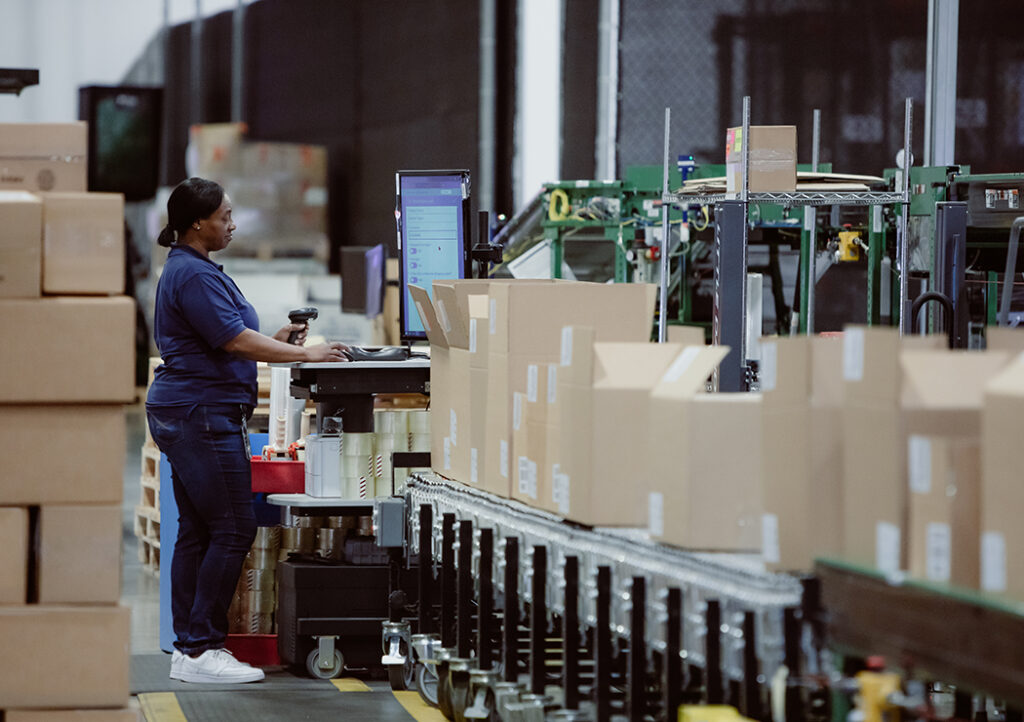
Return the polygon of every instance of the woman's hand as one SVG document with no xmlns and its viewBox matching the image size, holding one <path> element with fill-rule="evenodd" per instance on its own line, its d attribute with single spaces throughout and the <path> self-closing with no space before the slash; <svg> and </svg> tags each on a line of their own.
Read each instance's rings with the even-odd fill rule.
<svg viewBox="0 0 1024 722">
<path fill-rule="evenodd" d="M 319 344 L 304 348 L 308 355 L 307 362 L 330 362 L 349 361 L 343 352 L 349 348 L 340 342 L 333 341 L 323 344 Z"/>
<path fill-rule="evenodd" d="M 298 332 L 298 335 L 294 341 L 294 345 L 303 346 L 306 340 L 309 326 L 307 321 L 306 323 L 293 323 L 288 324 L 283 327 L 272 336 L 275 340 L 288 344 L 289 337 L 292 332 Z"/>
</svg>

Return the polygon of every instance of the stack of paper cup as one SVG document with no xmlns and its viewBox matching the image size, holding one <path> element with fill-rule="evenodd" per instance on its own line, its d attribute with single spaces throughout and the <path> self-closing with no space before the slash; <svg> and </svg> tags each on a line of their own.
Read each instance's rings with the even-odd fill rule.
<svg viewBox="0 0 1024 722">
<path fill-rule="evenodd" d="M 343 434 L 341 463 L 342 497 L 355 499 L 372 498 L 375 490 L 375 476 L 376 462 L 374 450 L 374 433 L 353 433 L 347 432 Z"/>
<path fill-rule="evenodd" d="M 375 460 L 375 474 L 376 496 L 387 496 L 391 495 L 393 453 L 409 451 L 408 411 L 403 409 L 383 409 L 375 412 L 376 451 Z M 397 472 L 394 476 L 397 487 L 405 481 Z"/>
</svg>

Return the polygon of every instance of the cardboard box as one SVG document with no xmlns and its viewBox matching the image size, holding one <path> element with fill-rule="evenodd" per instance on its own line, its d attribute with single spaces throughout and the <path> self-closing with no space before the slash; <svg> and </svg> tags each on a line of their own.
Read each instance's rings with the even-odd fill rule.
<svg viewBox="0 0 1024 722">
<path fill-rule="evenodd" d="M 650 428 L 651 453 L 658 453 L 651 478 L 656 485 L 650 492 L 648 516 L 652 536 L 665 543 L 689 549 L 732 551 L 758 551 L 761 545 L 760 522 L 762 510 L 761 457 L 761 396 L 748 393 L 699 394 L 683 399 L 661 394 L 665 389 L 659 387 L 652 396 L 651 420 L 659 428 Z"/>
<path fill-rule="evenodd" d="M 816 557 L 838 555 L 842 542 L 842 469 L 841 382 L 839 378 L 842 344 L 839 339 L 827 337 L 762 339 L 761 375 L 763 398 L 763 436 L 764 512 L 761 525 L 763 558 L 768 567 L 775 570 L 810 570 Z"/>
<path fill-rule="evenodd" d="M 1024 545 L 1024 526 L 1020 522 L 1020 511 L 1024 506 L 1024 485 L 1021 481 L 1020 444 L 1019 422 L 1024 414 L 1024 363 L 1018 358 L 990 381 L 985 389 L 981 420 L 981 467 L 982 473 L 981 500 L 980 581 L 982 590 L 1018 601 L 1024 602 Z"/>
<path fill-rule="evenodd" d="M 122 499 L 126 432 L 124 407 L 117 405 L 84 405 L 20 406 L 0 405 L 0 436 L 26 463 L 0 464 L 0 505 L 69 504 L 120 504 Z"/>
<path fill-rule="evenodd" d="M 122 544 L 121 505 L 95 505 L 53 506 L 47 505 L 40 508 L 38 546 L 36 552 L 37 565 L 38 601 L 42 604 L 115 604 L 120 598 L 121 590 Z"/>
<path fill-rule="evenodd" d="M 592 347 L 575 353 L 570 365 L 578 363 L 593 369 L 591 378 L 569 372 L 558 390 L 560 413 L 561 472 L 569 478 L 567 518 L 585 524 L 599 526 L 647 526 L 647 509 L 640 450 L 647 448 L 647 429 L 644 421 L 650 416 L 650 392 L 666 372 L 683 354 L 685 347 L 674 344 L 630 343 L 594 343 Z"/>
<path fill-rule="evenodd" d="M 0 607 L 0 648 L 6 652 L 0 659 L 0 708 L 8 709 L 100 707 L 113 708 L 124 705 L 130 694 L 130 609 L 122 606 L 32 606 Z M 78 651 L 60 655 L 59 673 L 55 672 L 55 650 Z"/>
<path fill-rule="evenodd" d="M 980 433 L 984 386 L 1010 359 L 1009 353 L 997 351 L 904 351 L 900 358 L 905 380 L 901 396 L 907 431 L 907 474 L 909 494 L 909 571 L 915 577 L 973 588 L 979 585 L 980 491 Z"/>
<path fill-rule="evenodd" d="M 37 196 L 21 191 L 0 191 L 0 298 L 38 298 L 41 294 L 42 244 L 42 202 Z"/>
<path fill-rule="evenodd" d="M 127 707 L 117 709 L 94 709 L 60 710 L 53 709 L 37 710 L 5 710 L 5 722 L 139 722 L 142 718 L 138 709 Z"/>
<path fill-rule="evenodd" d="M 748 190 L 752 192 L 775 192 L 796 191 L 797 135 L 795 126 L 750 126 Z M 744 141 L 742 127 L 727 128 L 726 143 L 727 193 L 741 193 L 743 188 L 743 151 Z"/>
<path fill-rule="evenodd" d="M 83 192 L 87 190 L 87 160 L 88 138 L 87 124 L 83 122 L 62 123 L 0 124 L 0 189 L 36 191 Z"/>
<path fill-rule="evenodd" d="M 20 507 L 0 507 L 0 605 L 24 605 L 27 600 L 27 590 L 29 547 L 29 528 L 28 509 Z"/>
<path fill-rule="evenodd" d="M 1024 329 L 1017 327 L 1009 327 L 987 326 L 985 330 L 986 347 L 988 350 L 1005 351 L 1015 355 L 1024 352 Z"/>
<path fill-rule="evenodd" d="M 0 403 L 57 403 L 61 404 L 118 402 L 129 403 L 135 399 L 135 303 L 130 297 L 117 296 L 106 298 L 71 297 L 0 300 L 0 330 L 5 340 L 0 346 L 0 367 L 5 371 L 0 377 Z"/>
<path fill-rule="evenodd" d="M 874 567 L 885 573 L 894 573 L 907 568 L 907 541 L 908 497 L 906 475 L 906 429 L 900 406 L 903 373 L 900 366 L 900 352 L 904 349 L 941 348 L 946 342 L 940 337 L 901 337 L 895 328 L 849 326 L 844 330 L 842 370 L 844 389 L 843 422 L 843 556 L 852 562 Z"/>
<path fill-rule="evenodd" d="M 41 193 L 43 201 L 43 291 L 48 294 L 122 294 L 125 289 L 125 239 L 124 196 L 117 193 Z"/>
</svg>

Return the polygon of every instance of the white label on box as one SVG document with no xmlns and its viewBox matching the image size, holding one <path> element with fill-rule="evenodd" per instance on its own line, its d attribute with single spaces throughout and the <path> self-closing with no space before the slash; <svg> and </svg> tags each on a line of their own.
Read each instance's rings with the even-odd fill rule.
<svg viewBox="0 0 1024 722">
<path fill-rule="evenodd" d="M 668 368 L 661 379 L 662 383 L 678 381 L 700 354 L 702 347 L 691 346 L 684 349 Z"/>
<path fill-rule="evenodd" d="M 562 328 L 561 343 L 560 365 L 569 367 L 572 363 L 572 350 L 573 332 L 572 327 L 567 326 Z"/>
<path fill-rule="evenodd" d="M 864 357 L 865 337 L 863 328 L 847 328 L 843 336 L 843 376 L 845 381 L 863 381 L 864 367 Z"/>
<path fill-rule="evenodd" d="M 439 321 L 441 324 L 442 328 L 446 334 L 450 333 L 452 329 L 451 323 L 446 310 L 446 306 L 443 300 L 437 299 L 435 302 L 435 307 L 437 311 Z"/>
<path fill-rule="evenodd" d="M 779 524 L 777 515 L 769 513 L 765 513 L 762 517 L 762 552 L 764 562 L 774 564 L 780 563 L 780 549 Z"/>
<path fill-rule="evenodd" d="M 479 484 L 478 465 L 478 450 L 476 447 L 472 447 L 470 453 L 471 459 L 470 482 L 473 484 Z"/>
<path fill-rule="evenodd" d="M 931 440 L 927 437 L 912 434 L 908 439 L 908 469 L 909 485 L 912 492 L 920 494 L 927 494 L 931 492 L 932 461 L 932 447 Z"/>
<path fill-rule="evenodd" d="M 981 589 L 988 592 L 1005 592 L 1007 588 L 1006 553 L 1005 539 L 1002 533 L 996 532 L 984 532 L 981 536 Z"/>
<path fill-rule="evenodd" d="M 557 366 L 553 365 L 549 365 L 548 369 L 547 390 L 547 400 L 548 404 L 552 404 L 556 403 L 557 371 Z"/>
<path fill-rule="evenodd" d="M 803 230 L 810 232 L 813 228 L 816 220 L 816 208 L 812 206 L 806 206 L 804 212 L 804 219 Z"/>
<path fill-rule="evenodd" d="M 456 446 L 458 445 L 457 440 L 457 414 L 454 409 L 450 409 L 450 438 L 451 444 Z"/>
<path fill-rule="evenodd" d="M 477 318 L 470 318 L 469 335 L 469 349 L 470 353 L 477 353 Z"/>
<path fill-rule="evenodd" d="M 778 351 L 777 342 L 766 342 L 761 345 L 761 363 L 760 368 L 761 390 L 766 392 L 775 390 L 777 386 L 777 379 Z"/>
<path fill-rule="evenodd" d="M 664 535 L 664 501 L 663 494 L 659 492 L 652 492 L 649 494 L 648 507 L 649 531 L 652 536 L 659 537 Z"/>
<path fill-rule="evenodd" d="M 509 478 L 509 446 L 507 440 L 502 439 L 500 443 L 500 472 L 503 478 Z"/>
<path fill-rule="evenodd" d="M 951 532 L 949 524 L 939 523 L 928 523 L 926 527 L 926 579 L 937 582 L 949 582 L 951 573 Z"/>
<path fill-rule="evenodd" d="M 535 363 L 528 366 L 527 393 L 527 400 L 531 403 L 536 403 L 538 400 L 538 367 Z"/>
<path fill-rule="evenodd" d="M 429 333 L 432 330 L 426 314 L 420 301 L 417 300 L 415 303 L 425 330 Z"/>
<path fill-rule="evenodd" d="M 451 470 L 451 441 L 450 437 L 445 437 L 443 441 L 443 470 Z"/>
<path fill-rule="evenodd" d="M 876 522 L 876 567 L 885 574 L 894 574 L 900 571 L 900 549 L 901 531 L 899 527 L 887 522 Z"/>
<path fill-rule="evenodd" d="M 497 331 L 497 326 L 496 328 L 497 320 L 496 299 L 492 298 L 489 301 L 489 335 L 496 335 Z"/>
<path fill-rule="evenodd" d="M 877 234 L 882 232 L 882 220 L 883 214 L 881 205 L 874 205 L 872 208 L 872 232 Z"/>
<path fill-rule="evenodd" d="M 513 405 L 513 430 L 516 431 L 520 430 L 522 418 L 522 394 L 518 392 L 514 392 L 513 397 L 514 402 Z"/>
<path fill-rule="evenodd" d="M 528 494 L 529 485 L 528 487 L 529 459 L 524 456 L 519 456 L 517 460 L 517 484 L 518 492 L 524 495 Z"/>
<path fill-rule="evenodd" d="M 520 466 L 521 482 L 521 492 L 536 500 L 538 495 L 537 463 L 525 457 L 520 457 Z M 525 458 L 525 470 L 522 462 Z M 523 483 L 525 480 L 525 487 Z"/>
<path fill-rule="evenodd" d="M 555 498 L 559 512 L 564 515 L 569 514 L 570 508 L 570 479 L 568 475 L 563 473 L 556 473 L 553 477 L 553 495 Z"/>
</svg>

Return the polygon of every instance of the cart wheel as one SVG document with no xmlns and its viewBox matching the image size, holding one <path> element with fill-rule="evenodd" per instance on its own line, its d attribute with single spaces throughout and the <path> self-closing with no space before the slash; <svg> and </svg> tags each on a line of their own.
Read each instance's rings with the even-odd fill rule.
<svg viewBox="0 0 1024 722">
<path fill-rule="evenodd" d="M 451 688 L 447 662 L 442 665 L 436 665 L 437 683 L 437 704 L 439 709 L 447 719 L 453 719 L 453 713 L 451 701 Z"/>
<path fill-rule="evenodd" d="M 465 722 L 464 714 L 467 707 L 470 703 L 468 680 L 460 680 L 453 684 L 448 685 L 452 715 L 452 719 L 456 722 Z"/>
<path fill-rule="evenodd" d="M 344 660 L 340 651 L 335 648 L 333 663 L 330 667 L 320 667 L 319 650 L 314 648 L 307 657 L 306 664 L 307 670 L 311 676 L 321 679 L 332 679 L 337 677 L 341 674 L 344 664 Z"/>
<path fill-rule="evenodd" d="M 416 687 L 421 697 L 424 701 L 432 706 L 438 706 L 439 702 L 438 697 L 438 678 L 435 668 L 431 665 L 420 663 L 415 666 L 415 681 Z"/>
</svg>

